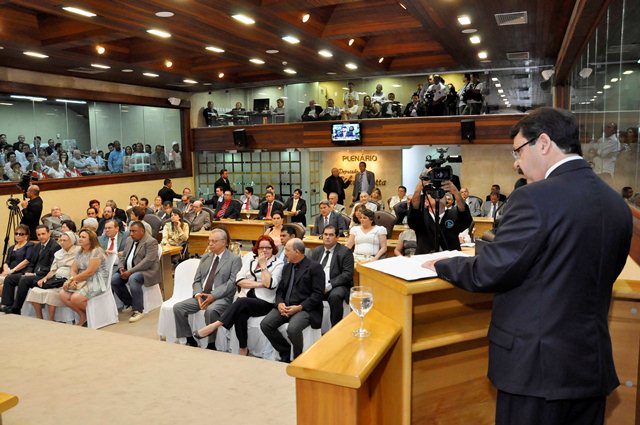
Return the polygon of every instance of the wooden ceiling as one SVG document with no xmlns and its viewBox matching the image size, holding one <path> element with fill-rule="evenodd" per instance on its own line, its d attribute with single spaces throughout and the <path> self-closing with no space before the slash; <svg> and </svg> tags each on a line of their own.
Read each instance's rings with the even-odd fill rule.
<svg viewBox="0 0 640 425">
<path fill-rule="evenodd" d="M 176 90 L 201 91 L 214 88 L 358 78 L 367 76 L 554 65 L 576 0 L 491 0 L 473 1 L 449 0 L 232 0 L 0 0 L 0 65 L 9 67 Z M 498 26 L 494 14 L 527 11 L 528 24 Z M 65 12 L 63 6 L 74 6 L 93 12 L 98 16 L 90 18 Z M 482 41 L 479 45 L 471 45 L 468 34 L 460 32 L 467 28 L 475 28 Z M 241 12 L 257 21 L 254 25 L 243 25 L 230 16 Z M 170 32 L 173 37 L 164 39 L 146 33 L 151 27 Z M 529 52 L 529 60 L 507 60 L 507 53 Z M 48 59 L 36 59 L 22 55 L 27 49 L 48 55 Z M 472 18 L 471 26 L 461 26 L 456 18 L 464 14 Z M 284 35 L 296 36 L 302 42 L 294 45 L 281 40 Z M 207 45 L 224 48 L 225 53 L 215 53 L 204 50 Z M 322 48 L 333 52 L 333 58 L 324 58 L 317 54 Z M 154 15 L 162 10 L 172 12 L 174 17 L 162 18 Z M 476 53 L 487 50 L 489 63 L 481 61 Z M 265 60 L 263 65 L 250 64 L 250 57 Z M 106 70 L 92 68 L 91 63 L 111 66 Z M 356 63 L 358 70 L 349 70 L 344 65 L 349 62 Z M 107 50 L 102 56 L 97 53 L 96 45 L 104 46 Z M 158 74 L 157 78 L 143 77 L 143 71 Z M 288 75 L 283 68 L 293 68 L 298 74 Z M 195 79 L 199 84 L 184 84 L 183 79 Z M 308 22 L 302 23 L 304 13 L 311 14 Z M 166 59 L 174 63 L 170 69 L 165 66 Z M 276 54 L 265 53 L 270 49 L 279 50 Z"/>
</svg>

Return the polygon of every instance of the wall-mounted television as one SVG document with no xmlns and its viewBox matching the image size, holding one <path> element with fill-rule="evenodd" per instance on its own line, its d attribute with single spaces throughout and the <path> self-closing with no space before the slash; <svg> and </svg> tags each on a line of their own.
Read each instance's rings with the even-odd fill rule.
<svg viewBox="0 0 640 425">
<path fill-rule="evenodd" d="M 339 123 L 331 123 L 331 139 L 332 143 L 342 145 L 356 145 L 362 143 L 361 128 L 361 124 L 358 122 L 343 122 Z"/>
</svg>

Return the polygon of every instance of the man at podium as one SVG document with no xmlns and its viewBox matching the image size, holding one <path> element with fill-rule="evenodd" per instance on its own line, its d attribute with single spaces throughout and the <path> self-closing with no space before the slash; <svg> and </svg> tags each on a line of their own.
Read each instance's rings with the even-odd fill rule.
<svg viewBox="0 0 640 425">
<path fill-rule="evenodd" d="M 541 108 L 532 112 L 512 128 L 514 167 L 519 168 L 530 183 L 513 192 L 494 240 L 475 257 L 463 257 L 427 262 L 422 266 L 436 270 L 439 276 L 464 289 L 477 292 L 496 292 L 489 332 L 489 378 L 497 388 L 496 425 L 603 424 L 606 398 L 619 384 L 614 366 L 607 319 L 613 284 L 623 267 L 629 252 L 632 229 L 631 213 L 624 200 L 600 179 L 581 156 L 578 125 L 574 116 L 567 111 L 550 108 Z"/>
</svg>

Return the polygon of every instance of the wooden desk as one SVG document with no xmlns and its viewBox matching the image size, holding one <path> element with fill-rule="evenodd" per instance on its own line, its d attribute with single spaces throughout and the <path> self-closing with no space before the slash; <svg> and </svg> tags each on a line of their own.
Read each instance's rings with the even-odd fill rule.
<svg viewBox="0 0 640 425">
<path fill-rule="evenodd" d="M 494 221 L 492 217 L 473 217 L 473 221 L 475 224 L 474 228 L 473 233 L 474 238 L 481 238 L 484 233 L 493 228 L 493 223 Z"/>
<path fill-rule="evenodd" d="M 172 246 L 166 245 L 162 247 L 163 250 L 161 260 L 162 286 L 163 300 L 167 300 L 172 297 L 173 291 L 174 282 L 173 275 L 173 265 L 171 260 L 171 256 L 181 254 L 182 248 L 178 246 Z"/>
<path fill-rule="evenodd" d="M 18 404 L 18 397 L 14 395 L 0 392 L 0 425 L 2 425 L 2 414 Z"/>
</svg>

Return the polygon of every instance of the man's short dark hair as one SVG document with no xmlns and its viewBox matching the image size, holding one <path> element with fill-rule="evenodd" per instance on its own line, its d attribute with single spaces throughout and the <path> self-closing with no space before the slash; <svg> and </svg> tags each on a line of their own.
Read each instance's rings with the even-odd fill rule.
<svg viewBox="0 0 640 425">
<path fill-rule="evenodd" d="M 296 188 L 294 191 L 295 194 L 297 192 L 301 197 L 302 193 L 302 192 L 300 188 Z"/>
<path fill-rule="evenodd" d="M 367 166 L 366 162 L 362 161 L 358 164 L 361 165 L 359 164 L 364 164 L 364 165 L 366 169 L 366 164 Z"/>
<path fill-rule="evenodd" d="M 144 225 L 142 221 L 138 220 L 134 221 L 133 221 L 129 224 L 129 228 L 133 227 L 134 226 L 140 227 L 143 231 L 144 232 L 146 233 L 146 230 Z M 134 208 L 136 208 L 135 206 Z"/>
<path fill-rule="evenodd" d="M 171 183 L 171 179 L 167 178 L 165 178 L 163 182 L 163 183 L 165 186 L 170 183 Z"/>
<path fill-rule="evenodd" d="M 148 198 L 144 197 L 141 197 L 140 200 L 141 202 L 145 202 L 148 206 L 149 202 Z"/>
<path fill-rule="evenodd" d="M 325 226 L 323 230 L 323 234 L 325 230 L 333 230 L 336 235 L 338 234 L 337 231 L 336 227 L 334 225 L 328 224 L 330 225 Z"/>
<path fill-rule="evenodd" d="M 399 189 L 403 189 L 406 193 L 407 189 L 405 186 L 401 185 L 397 188 Z"/>
<path fill-rule="evenodd" d="M 251 194 L 255 193 L 254 192 L 252 187 L 251 186 L 247 186 L 246 188 L 245 186 L 245 190 Z"/>
<path fill-rule="evenodd" d="M 62 219 L 61 224 L 65 224 L 69 230 L 75 233 L 77 232 L 77 228 L 75 222 L 71 220 L 63 220 Z"/>
<path fill-rule="evenodd" d="M 220 177 L 221 176 L 225 173 L 223 172 L 227 172 L 229 171 L 225 168 L 226 169 L 222 169 L 219 173 Z"/>
<path fill-rule="evenodd" d="M 138 220 L 142 220 L 144 217 L 146 213 L 146 209 L 140 206 L 136 206 L 132 208 L 132 211 L 138 219 Z"/>
<path fill-rule="evenodd" d="M 106 227 L 107 224 L 112 223 L 114 226 L 115 227 L 119 229 L 120 228 L 120 224 L 118 220 L 114 218 L 113 218 L 105 221 L 104 226 Z"/>
<path fill-rule="evenodd" d="M 170 201 L 165 201 L 162 205 L 164 206 L 162 207 L 171 206 L 174 204 Z"/>
<path fill-rule="evenodd" d="M 579 129 L 574 115 L 566 110 L 547 107 L 542 107 L 532 111 L 513 126 L 510 132 L 510 137 L 513 139 L 520 131 L 527 140 L 538 137 L 543 133 L 547 134 L 552 141 L 566 154 L 573 153 L 583 156 L 579 138 Z M 538 141 L 535 140 L 529 144 L 533 145 Z"/>
<path fill-rule="evenodd" d="M 39 229 L 46 229 L 48 234 L 48 232 L 51 230 L 46 226 L 47 225 L 41 224 L 37 226 L 36 227 L 36 232 Z"/>
<path fill-rule="evenodd" d="M 296 230 L 294 226 L 288 225 L 284 225 L 282 228 L 281 232 L 284 231 L 288 234 L 291 235 L 296 236 Z"/>
</svg>

